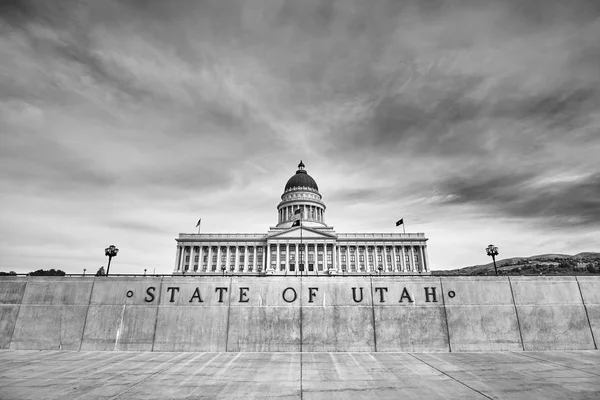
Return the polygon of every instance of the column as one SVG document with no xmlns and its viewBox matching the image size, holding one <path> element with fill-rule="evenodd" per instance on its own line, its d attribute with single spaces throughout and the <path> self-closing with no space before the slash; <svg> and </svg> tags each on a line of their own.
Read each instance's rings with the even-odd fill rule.
<svg viewBox="0 0 600 400">
<path fill-rule="evenodd" d="M 276 262 L 275 271 L 279 271 L 280 265 L 280 245 L 281 244 L 277 243 L 276 248 Z"/>
<path fill-rule="evenodd" d="M 340 254 L 340 245 L 337 245 L 335 249 L 336 264 L 337 264 L 338 271 L 342 271 L 341 259 Z"/>
<path fill-rule="evenodd" d="M 313 244 L 313 258 L 314 270 L 317 275 L 319 271 L 318 268 L 318 244 L 319 243 L 315 242 Z"/>
<path fill-rule="evenodd" d="M 257 245 L 253 246 L 253 273 L 256 273 L 257 271 Z"/>
<path fill-rule="evenodd" d="M 425 270 L 429 272 L 430 272 L 430 267 L 429 262 L 427 249 L 427 245 L 424 245 L 424 249 L 423 249 L 425 260 Z"/>
<path fill-rule="evenodd" d="M 397 262 L 396 257 L 397 259 L 396 249 L 396 245 L 392 246 L 392 254 L 393 268 L 394 272 L 398 272 L 397 266 Z"/>
<path fill-rule="evenodd" d="M 270 244 L 267 243 L 266 248 L 266 254 L 264 254 L 264 259 L 266 260 L 266 264 L 265 271 L 267 271 L 271 268 L 270 257 L 271 252 L 270 251 Z"/>
<path fill-rule="evenodd" d="M 235 248 L 235 253 L 234 270 L 235 272 L 239 272 L 239 246 L 236 245 Z"/>
<path fill-rule="evenodd" d="M 210 242 L 208 245 L 208 257 L 207 266 L 207 270 L 206 272 L 212 271 L 212 245 Z"/>
<path fill-rule="evenodd" d="M 174 272 L 175 272 L 179 271 L 180 260 L 182 251 L 181 246 L 177 245 L 176 250 L 176 258 L 174 268 Z"/>
<path fill-rule="evenodd" d="M 425 265 L 425 261 L 424 254 L 423 245 L 419 246 L 420 255 L 421 271 L 424 272 L 426 271 Z"/>
<path fill-rule="evenodd" d="M 230 258 L 230 246 L 228 242 L 226 249 L 226 256 L 225 267 L 227 272 L 229 272 Z"/>
<path fill-rule="evenodd" d="M 202 272 L 202 267 L 204 264 L 204 245 L 203 245 L 201 246 L 200 247 L 200 255 L 198 258 L 198 271 Z"/>
<path fill-rule="evenodd" d="M 185 253 L 186 246 L 182 246 L 182 254 L 180 267 L 180 271 L 184 272 L 185 262 L 185 257 L 186 251 Z"/>
<path fill-rule="evenodd" d="M 192 272 L 193 272 L 194 258 L 194 251 L 195 246 L 191 245 L 193 246 L 190 246 L 190 255 L 189 270 L 187 271 Z"/>
<path fill-rule="evenodd" d="M 248 260 L 249 256 L 248 245 L 245 245 L 244 248 L 244 272 L 247 272 L 248 270 Z"/>
<path fill-rule="evenodd" d="M 285 269 L 286 273 L 289 272 L 289 243 L 286 243 L 286 252 Z"/>
<path fill-rule="evenodd" d="M 217 243 L 217 257 L 216 272 L 220 274 L 221 274 L 221 253 L 222 251 L 220 243 Z"/>
<path fill-rule="evenodd" d="M 412 244 L 409 248 L 409 258 L 411 271 L 416 272 L 415 270 L 414 255 L 414 250 Z"/>
<path fill-rule="evenodd" d="M 405 252 L 403 244 L 400 248 L 401 250 L 401 261 L 402 271 L 405 272 L 407 271 L 405 260 Z"/>
</svg>

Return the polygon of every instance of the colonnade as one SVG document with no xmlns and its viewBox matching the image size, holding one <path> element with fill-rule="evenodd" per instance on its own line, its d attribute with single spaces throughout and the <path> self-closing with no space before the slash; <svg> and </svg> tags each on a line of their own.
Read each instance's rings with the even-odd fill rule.
<svg viewBox="0 0 600 400">
<path fill-rule="evenodd" d="M 347 244 L 320 240 L 316 241 L 306 240 L 301 243 L 297 242 L 276 242 L 266 245 L 259 243 L 255 245 L 243 245 L 227 243 L 208 243 L 196 246 L 183 244 L 178 246 L 174 273 L 221 273 L 225 272 L 242 273 L 256 273 L 262 271 L 280 273 L 296 273 L 300 271 L 301 258 L 306 273 L 316 275 L 330 271 L 338 274 L 351 273 L 426 273 L 430 271 L 426 244 L 389 244 L 383 243 Z"/>
<path fill-rule="evenodd" d="M 278 223 L 289 221 L 294 219 L 294 213 L 299 207 L 302 211 L 302 220 L 316 221 L 324 223 L 324 212 L 323 208 L 315 205 L 290 205 L 282 207 L 278 210 Z"/>
</svg>

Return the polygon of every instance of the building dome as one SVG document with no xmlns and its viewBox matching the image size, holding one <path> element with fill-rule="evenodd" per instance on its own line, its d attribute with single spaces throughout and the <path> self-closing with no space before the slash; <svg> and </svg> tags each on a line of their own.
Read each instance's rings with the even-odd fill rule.
<svg viewBox="0 0 600 400">
<path fill-rule="evenodd" d="M 317 184 L 313 178 L 306 173 L 305 166 L 301 160 L 295 175 L 290 178 L 285 185 L 284 192 L 294 188 L 309 188 L 313 189 L 318 192 L 318 188 Z"/>
</svg>

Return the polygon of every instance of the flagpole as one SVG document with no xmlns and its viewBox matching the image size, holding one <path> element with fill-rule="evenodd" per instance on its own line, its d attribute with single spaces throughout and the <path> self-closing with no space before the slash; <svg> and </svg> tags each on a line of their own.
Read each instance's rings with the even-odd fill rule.
<svg viewBox="0 0 600 400">
<path fill-rule="evenodd" d="M 301 240 L 300 247 L 300 266 L 304 267 L 304 260 L 302 254 L 303 246 L 302 237 L 303 239 L 302 232 L 302 215 L 301 213 L 300 222 L 300 236 Z M 302 276 L 303 269 L 300 270 L 300 275 Z"/>
<path fill-rule="evenodd" d="M 405 234 L 406 233 L 405 230 L 405 225 L 404 220 L 402 224 L 403 228 L 403 233 Z"/>
</svg>

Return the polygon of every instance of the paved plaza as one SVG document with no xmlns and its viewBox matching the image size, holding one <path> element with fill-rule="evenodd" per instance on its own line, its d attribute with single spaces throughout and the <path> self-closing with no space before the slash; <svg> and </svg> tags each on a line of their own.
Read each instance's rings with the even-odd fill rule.
<svg viewBox="0 0 600 400">
<path fill-rule="evenodd" d="M 443 399 L 600 399 L 600 351 L 472 353 L 206 353 L 27 351 L 0 351 L 0 399 L 210 399 L 214 398 L 349 399 L 410 399 L 414 398 Z"/>
</svg>

